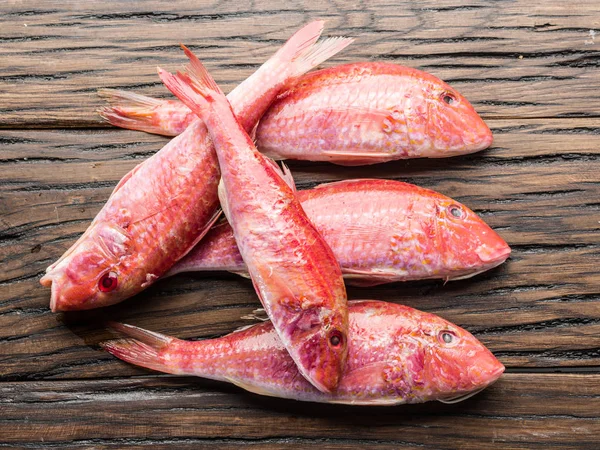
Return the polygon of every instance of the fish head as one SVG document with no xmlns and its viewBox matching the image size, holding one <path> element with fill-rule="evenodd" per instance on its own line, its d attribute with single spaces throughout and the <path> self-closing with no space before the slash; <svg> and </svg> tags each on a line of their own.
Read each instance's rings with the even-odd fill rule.
<svg viewBox="0 0 600 450">
<path fill-rule="evenodd" d="M 464 205 L 438 193 L 434 199 L 435 205 L 436 225 L 435 225 L 437 237 L 435 242 L 438 247 L 436 251 L 441 253 L 440 259 L 448 280 L 467 278 L 500 265 L 509 257 L 511 250 L 507 243 L 476 214 Z"/>
<path fill-rule="evenodd" d="M 420 340 L 426 348 L 422 374 L 423 390 L 433 399 L 444 401 L 458 401 L 480 391 L 494 382 L 501 376 L 505 368 L 483 344 L 469 332 L 433 314 L 421 313 L 423 317 L 419 320 L 421 331 Z"/>
<path fill-rule="evenodd" d="M 489 147 L 493 140 L 492 132 L 465 97 L 447 84 L 432 75 L 424 74 L 422 78 L 422 82 L 418 84 L 420 91 L 415 97 L 415 103 L 412 107 L 412 113 L 407 116 L 409 128 L 415 131 L 409 134 L 419 142 L 419 134 L 423 140 L 423 146 L 420 150 L 419 155 L 433 158 L 446 157 L 476 152 Z"/>
<path fill-rule="evenodd" d="M 339 311 L 321 307 L 304 309 L 297 317 L 290 329 L 292 342 L 298 343 L 293 346 L 296 354 L 292 356 L 296 363 L 301 374 L 322 392 L 333 392 L 338 385 L 344 369 L 348 350 L 348 317 L 346 307 Z"/>
<path fill-rule="evenodd" d="M 52 267 L 40 281 L 43 286 L 51 287 L 51 296 L 50 307 L 53 312 L 58 311 L 81 310 L 110 305 L 128 297 L 132 287 L 131 282 L 122 276 L 122 259 L 132 253 L 131 249 L 133 242 L 126 230 L 118 226 L 103 221 L 92 225 L 85 235 L 57 264 Z"/>
</svg>

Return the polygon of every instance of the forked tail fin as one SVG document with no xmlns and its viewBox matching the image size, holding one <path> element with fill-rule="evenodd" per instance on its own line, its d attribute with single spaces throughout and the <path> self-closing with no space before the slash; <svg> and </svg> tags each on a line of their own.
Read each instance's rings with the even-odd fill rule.
<svg viewBox="0 0 600 450">
<path fill-rule="evenodd" d="M 252 105 L 254 97 L 248 94 L 259 84 L 260 95 L 256 96 L 261 98 L 265 87 L 263 78 L 266 72 L 277 91 L 282 88 L 281 84 L 286 82 L 307 72 L 342 50 L 353 42 L 353 38 L 336 37 L 317 42 L 323 29 L 324 21 L 313 21 L 299 30 L 264 64 L 251 76 L 235 88 L 227 97 L 238 110 L 245 105 Z M 176 100 L 161 100 L 122 90 L 102 89 L 97 93 L 111 104 L 98 110 L 99 114 L 107 121 L 113 125 L 124 128 L 169 136 L 175 136 L 183 132 L 197 117 L 186 105 Z M 254 107 L 244 113 L 249 117 L 238 117 L 246 130 L 250 132 L 264 111 L 254 111 Z M 273 78 L 273 68 L 281 68 L 280 75 Z M 271 102 L 267 101 L 265 107 Z"/>
<path fill-rule="evenodd" d="M 232 91 L 227 96 L 233 106 L 239 121 L 247 132 L 251 134 L 261 117 L 278 94 L 300 76 L 314 68 L 343 49 L 351 43 L 353 39 L 340 37 L 326 39 L 317 43 L 323 28 L 324 21 L 316 21 L 308 24 L 299 30 L 267 61 L 253 74 L 241 83 Z"/>
<path fill-rule="evenodd" d="M 109 328 L 127 336 L 128 338 L 105 341 L 100 344 L 104 349 L 118 358 L 133 364 L 165 373 L 178 374 L 182 373 L 176 366 L 169 364 L 168 360 L 164 358 L 164 351 L 174 342 L 179 340 L 167 336 L 130 325 L 111 322 Z"/>
<path fill-rule="evenodd" d="M 313 21 L 306 25 L 295 33 L 276 53 L 271 60 L 275 60 L 279 64 L 292 64 L 292 71 L 291 76 L 295 77 L 302 75 L 336 54 L 353 42 L 354 38 L 337 37 L 329 38 L 317 43 L 324 26 L 325 21 Z"/>
<path fill-rule="evenodd" d="M 204 120 L 210 112 L 212 103 L 219 103 L 228 105 L 227 99 L 212 77 L 196 56 L 186 47 L 182 45 L 183 50 L 190 61 L 186 67 L 184 73 L 179 71 L 174 75 L 158 67 L 158 72 L 159 76 L 167 88 L 200 117 Z"/>
<path fill-rule="evenodd" d="M 191 114 L 188 108 L 180 102 L 172 100 L 161 100 L 122 90 L 108 89 L 100 89 L 97 94 L 110 104 L 99 109 L 98 112 L 101 117 L 112 125 L 127 129 L 143 131 L 155 134 L 160 134 L 168 136 L 175 136 L 183 132 L 192 120 L 187 120 L 186 114 Z M 170 115 L 179 120 L 165 121 Z"/>
</svg>

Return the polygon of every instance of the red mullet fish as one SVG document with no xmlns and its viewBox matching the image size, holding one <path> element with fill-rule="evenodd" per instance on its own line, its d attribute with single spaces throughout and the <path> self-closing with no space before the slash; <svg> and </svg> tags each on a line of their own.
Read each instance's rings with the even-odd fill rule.
<svg viewBox="0 0 600 450">
<path fill-rule="evenodd" d="M 329 392 L 336 387 L 346 359 L 348 318 L 346 293 L 340 267 L 332 251 L 307 217 L 297 199 L 289 171 L 284 172 L 273 162 L 258 152 L 251 139 L 238 122 L 226 98 L 197 58 L 188 50 L 184 48 L 190 62 L 185 73 L 175 75 L 159 70 L 159 75 L 166 86 L 204 120 L 217 154 L 222 177 L 219 187 L 219 199 L 258 295 L 281 340 L 301 374 L 320 391 Z"/>
<path fill-rule="evenodd" d="M 472 106 L 460 93 L 433 75 L 418 70 L 389 63 L 363 62 L 332 67 L 304 75 L 279 96 L 260 121 L 256 131 L 256 144 L 260 151 L 274 159 L 294 159 L 330 162 L 343 165 L 373 164 L 392 160 L 421 157 L 439 158 L 475 152 L 489 147 L 493 140 L 491 131 Z M 176 101 L 160 100 L 120 91 L 106 97 L 113 105 L 105 109 L 104 117 L 114 125 L 161 134 L 176 135 L 186 128 L 195 116 L 186 105 Z"/>
<path fill-rule="evenodd" d="M 186 130 L 157 153 L 124 176 L 85 233 L 60 259 L 49 267 L 40 283 L 52 288 L 50 306 L 53 311 L 89 309 L 116 303 L 134 295 L 149 286 L 190 250 L 202 237 L 217 217 L 218 199 L 217 190 L 220 174 L 215 152 L 203 122 L 196 119 Z M 279 91 L 293 78 L 309 70 L 347 46 L 352 41 L 348 39 L 330 39 L 317 44 L 324 23 L 316 20 L 300 30 L 252 76 L 235 89 L 229 96 L 239 121 L 249 132 Z"/>
<path fill-rule="evenodd" d="M 468 278 L 502 264 L 510 254 L 510 248 L 505 241 L 472 211 L 463 205 L 437 192 L 394 180 L 358 179 L 324 184 L 296 194 L 306 214 L 332 249 L 340 265 L 347 284 L 369 286 L 391 282 L 426 279 L 438 279 L 451 280 Z M 167 276 L 182 272 L 224 270 L 246 275 L 247 269 L 239 252 L 231 227 L 225 220 L 215 225 L 198 245 L 169 271 Z"/>
<path fill-rule="evenodd" d="M 110 353 L 127 362 L 170 374 L 189 375 L 229 382 L 256 394 L 306 401 L 360 405 L 393 405 L 437 400 L 452 403 L 473 395 L 496 381 L 504 371 L 504 367 L 485 346 L 465 330 L 437 316 L 404 306 L 378 301 L 350 301 L 349 309 L 348 359 L 336 391 L 329 393 L 320 392 L 304 379 L 275 331 L 271 322 L 250 326 L 220 338 L 197 341 L 185 341 L 141 329 L 130 325 L 113 324 L 114 329 L 124 334 L 129 338 L 105 342 L 101 345 Z"/>
</svg>

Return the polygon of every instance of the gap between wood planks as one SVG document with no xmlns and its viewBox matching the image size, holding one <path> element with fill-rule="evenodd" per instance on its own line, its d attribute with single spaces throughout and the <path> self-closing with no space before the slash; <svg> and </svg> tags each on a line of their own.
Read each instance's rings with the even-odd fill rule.
<svg viewBox="0 0 600 450">
<path fill-rule="evenodd" d="M 89 120 L 91 121 L 71 122 L 66 121 L 64 122 L 40 123 L 20 124 L 16 126 L 10 123 L 0 123 L 0 130 L 11 131 L 34 130 L 82 130 L 121 129 L 106 123 Z M 579 114 L 577 115 L 551 116 L 529 116 L 525 117 L 513 116 L 480 116 L 486 121 L 490 120 L 507 121 L 519 121 L 530 122 L 542 120 L 554 121 L 565 120 L 582 120 L 600 118 L 600 114 Z"/>
<path fill-rule="evenodd" d="M 366 407 L 309 403 L 265 397 L 244 392 L 232 385 L 185 377 L 54 382 L 0 383 L 0 428 L 4 439 L 9 443 L 57 446 L 65 442 L 94 446 L 109 443 L 126 445 L 155 442 L 207 442 L 272 443 L 276 440 L 353 445 L 362 448 L 373 443 L 412 447 L 478 449 L 494 443 L 503 448 L 532 447 L 557 444 L 571 448 L 596 448 L 600 424 L 598 417 L 600 401 L 599 375 L 508 374 L 481 393 L 458 405 L 445 405 L 438 402 L 392 407 Z"/>
<path fill-rule="evenodd" d="M 86 376 L 85 378 L 75 377 L 54 378 L 26 379 L 21 379 L 17 378 L 13 379 L 0 380 L 0 387 L 4 384 L 25 383 L 37 383 L 41 382 L 60 383 L 74 381 L 89 381 L 108 380 L 112 381 L 135 380 L 160 379 L 179 379 L 183 378 L 190 379 L 196 379 L 192 376 L 169 375 L 171 374 L 153 372 L 149 370 L 147 374 L 126 376 L 121 375 L 111 376 Z M 600 375 L 600 366 L 580 367 L 507 367 L 504 374 L 525 375 L 568 375 L 595 376 Z M 225 382 L 221 382 L 222 386 L 229 385 Z M 206 380 L 203 378 L 197 377 L 198 380 Z"/>
</svg>

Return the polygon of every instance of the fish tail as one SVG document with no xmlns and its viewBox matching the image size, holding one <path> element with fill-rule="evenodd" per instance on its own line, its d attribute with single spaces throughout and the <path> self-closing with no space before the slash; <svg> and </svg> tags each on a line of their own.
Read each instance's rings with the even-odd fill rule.
<svg viewBox="0 0 600 450">
<path fill-rule="evenodd" d="M 99 109 L 98 112 L 101 117 L 112 125 L 128 129 L 144 131 L 155 134 L 174 135 L 161 126 L 156 113 L 156 109 L 162 105 L 164 101 L 127 91 L 111 89 L 100 89 L 97 94 L 107 101 L 110 105 Z"/>
<path fill-rule="evenodd" d="M 274 56 L 278 63 L 289 64 L 292 72 L 290 76 L 295 77 L 302 75 L 341 51 L 353 42 L 354 38 L 338 37 L 329 38 L 317 43 L 323 29 L 324 21 L 315 21 L 310 23 L 295 33 L 286 43 Z"/>
<path fill-rule="evenodd" d="M 173 342 L 178 341 L 177 339 L 130 325 L 113 322 L 110 322 L 109 328 L 127 336 L 127 338 L 105 341 L 100 344 L 104 349 L 118 358 L 127 362 L 140 366 L 162 372 L 174 374 L 182 374 L 181 370 L 173 364 L 169 364 L 165 356 L 165 352 Z"/>
<path fill-rule="evenodd" d="M 167 88 L 183 102 L 202 119 L 206 119 L 212 109 L 212 104 L 217 103 L 228 104 L 227 99 L 207 70 L 193 53 L 186 47 L 182 45 L 184 51 L 190 62 L 185 68 L 184 72 L 178 71 L 175 75 L 165 71 L 159 67 L 158 72 L 159 76 Z"/>
</svg>

